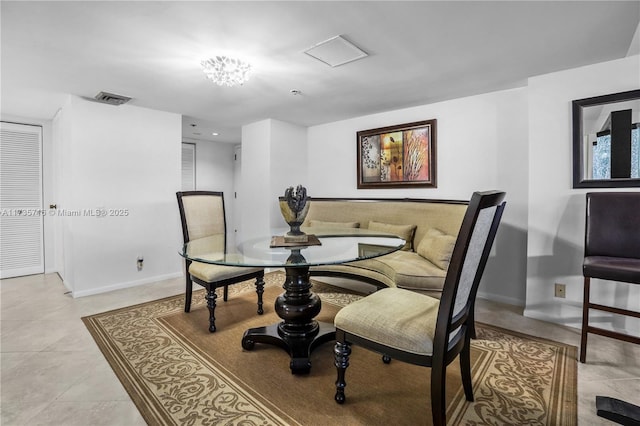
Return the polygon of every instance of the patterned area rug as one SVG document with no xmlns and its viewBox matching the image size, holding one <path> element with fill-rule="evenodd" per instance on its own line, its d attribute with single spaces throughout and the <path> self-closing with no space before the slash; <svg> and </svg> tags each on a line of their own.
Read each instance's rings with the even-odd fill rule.
<svg viewBox="0 0 640 426">
<path fill-rule="evenodd" d="M 333 400 L 335 375 L 331 343 L 323 344 L 313 352 L 311 374 L 299 376 L 290 374 L 288 354 L 279 348 L 257 344 L 252 351 L 243 351 L 240 341 L 245 329 L 279 322 L 272 306 L 276 296 L 282 292 L 283 273 L 275 272 L 266 275 L 265 315 L 256 315 L 256 298 L 252 281 L 230 287 L 229 302 L 223 303 L 220 296 L 216 315 L 218 331 L 212 334 L 207 331 L 208 317 L 203 291 L 194 292 L 191 314 L 183 313 L 184 296 L 176 296 L 83 318 L 88 329 L 143 416 L 150 425 L 430 425 L 429 384 L 430 369 L 393 361 L 388 366 L 382 363 L 379 355 L 354 346 L 347 375 L 346 404 L 338 406 Z M 573 425 L 577 424 L 576 347 L 477 323 L 478 340 L 472 341 L 472 366 L 475 403 L 465 401 L 457 360 L 447 368 L 448 425 Z M 315 281 L 313 291 L 320 295 L 323 305 L 318 319 L 329 322 L 340 308 L 363 296 Z"/>
</svg>

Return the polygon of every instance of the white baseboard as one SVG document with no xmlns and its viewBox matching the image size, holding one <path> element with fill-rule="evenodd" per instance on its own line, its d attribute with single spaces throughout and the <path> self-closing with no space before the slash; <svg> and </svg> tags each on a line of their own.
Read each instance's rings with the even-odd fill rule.
<svg viewBox="0 0 640 426">
<path fill-rule="evenodd" d="M 493 301 L 501 303 L 521 307 L 525 307 L 525 301 L 519 299 L 508 297 L 503 296 L 490 293 L 482 292 L 479 291 L 477 294 L 477 298 L 486 299 L 486 300 Z"/>
<path fill-rule="evenodd" d="M 175 273 L 162 275 L 145 278 L 144 279 L 115 284 L 87 290 L 75 291 L 72 292 L 73 297 L 76 298 L 99 294 L 121 289 L 129 288 L 164 280 L 179 278 L 184 276 L 184 272 L 177 272 Z"/>
</svg>

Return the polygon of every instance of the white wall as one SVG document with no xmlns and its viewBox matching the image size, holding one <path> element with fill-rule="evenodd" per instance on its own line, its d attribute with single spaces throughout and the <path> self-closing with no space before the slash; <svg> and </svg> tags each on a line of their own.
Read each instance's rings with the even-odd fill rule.
<svg viewBox="0 0 640 426">
<path fill-rule="evenodd" d="M 71 150 L 71 144 L 66 142 L 71 139 L 71 121 L 69 117 L 71 106 L 71 96 L 67 96 L 63 105 L 56 113 L 53 119 L 52 150 L 53 151 L 52 166 L 54 173 L 55 184 L 53 188 L 52 199 L 58 208 L 63 209 L 67 201 L 71 195 L 65 192 L 61 189 L 72 185 L 69 177 L 70 171 L 65 169 L 68 154 L 67 150 Z M 69 221 L 62 217 L 54 216 L 54 226 L 56 238 L 55 243 L 56 270 L 69 290 L 72 290 L 69 284 L 65 279 L 66 276 L 72 276 L 73 272 L 73 267 L 65 254 L 65 250 L 71 250 L 70 242 L 71 238 L 70 234 L 65 241 L 65 229 Z"/>
<path fill-rule="evenodd" d="M 55 123 L 62 131 L 53 133 L 65 138 L 57 142 L 63 157 L 59 178 L 62 201 L 59 205 L 59 212 L 82 212 L 79 216 L 63 217 L 65 266 L 64 281 L 77 297 L 159 280 L 181 275 L 181 259 L 178 254 L 181 241 L 180 228 L 175 193 L 180 188 L 181 128 L 180 115 L 125 105 L 117 107 L 84 100 L 78 97 L 72 97 Z M 85 215 L 85 209 L 123 210 L 124 216 L 111 215 L 101 218 Z M 144 256 L 144 268 L 139 272 L 136 267 L 137 256 Z"/>
<path fill-rule="evenodd" d="M 512 304 L 524 305 L 526 268 L 527 182 L 528 176 L 527 141 L 527 88 L 520 88 L 372 115 L 311 127 L 308 132 L 308 189 L 311 197 L 364 197 L 461 199 L 468 200 L 473 191 L 499 189 L 507 191 L 507 205 L 495 245 L 494 253 L 490 259 L 480 290 L 480 295 Z M 430 119 L 437 118 L 437 188 L 387 189 L 357 190 L 356 163 L 356 131 Z"/>
<path fill-rule="evenodd" d="M 56 179 L 55 191 L 57 195 L 56 202 L 59 211 L 64 211 L 71 202 L 72 194 L 67 188 L 73 187 L 73 163 L 71 157 L 73 148 L 72 139 L 72 96 L 67 96 L 64 104 L 57 112 L 53 120 L 53 131 L 54 167 Z M 58 238 L 56 242 L 56 252 L 61 262 L 59 265 L 58 272 L 62 278 L 65 285 L 69 290 L 73 291 L 72 285 L 75 267 L 72 261 L 73 243 L 73 235 L 70 229 L 73 221 L 63 216 L 56 216 L 55 227 Z"/>
<path fill-rule="evenodd" d="M 267 236 L 273 228 L 287 228 L 280 212 L 277 199 L 284 194 L 286 188 L 300 184 L 307 186 L 307 157 L 306 128 L 280 121 L 270 119 L 242 126 L 242 155 L 240 191 L 238 195 L 240 207 L 238 241 L 242 240 L 244 236 Z"/>
<path fill-rule="evenodd" d="M 240 210 L 236 217 L 238 230 L 236 237 L 238 241 L 242 241 L 245 236 L 258 236 L 267 235 L 270 221 L 269 217 L 270 203 L 274 201 L 270 199 L 271 187 L 269 182 L 271 174 L 270 153 L 271 148 L 270 144 L 271 120 L 264 120 L 259 122 L 246 125 L 242 127 L 241 167 L 241 182 L 236 184 L 239 189 L 237 204 Z"/>
<path fill-rule="evenodd" d="M 195 143 L 196 147 L 196 190 L 220 191 L 224 192 L 225 199 L 232 198 L 233 194 L 234 166 L 233 162 L 234 148 L 232 144 L 207 141 L 198 141 L 185 139 L 184 141 L 190 143 Z"/>
<path fill-rule="evenodd" d="M 308 165 L 307 152 L 307 128 L 276 120 L 272 120 L 270 164 L 272 169 L 271 178 L 271 188 L 270 199 L 273 201 L 284 195 L 285 190 L 290 187 L 295 187 L 299 185 L 307 186 L 307 169 Z M 287 228 L 288 226 L 284 220 L 280 211 L 279 204 L 272 201 L 270 215 L 270 228 Z"/>
<path fill-rule="evenodd" d="M 185 138 L 182 142 L 192 143 L 196 145 L 196 162 L 195 166 L 196 178 L 196 190 L 215 191 L 222 191 L 224 195 L 227 229 L 228 233 L 232 236 L 234 228 L 234 166 L 235 144 L 196 140 Z M 229 239 L 227 244 L 231 244 L 233 240 Z"/>
<path fill-rule="evenodd" d="M 571 146 L 572 130 L 571 101 L 584 98 L 640 88 L 640 55 L 536 77 L 529 79 L 529 138 L 530 142 L 528 252 L 526 308 L 525 315 L 553 321 L 580 328 L 583 287 L 582 268 L 584 242 L 585 192 L 610 191 L 612 189 L 572 189 L 572 159 Z M 592 299 L 616 304 L 621 307 L 640 310 L 640 289 L 623 284 L 606 284 L 594 279 L 592 287 Z M 554 286 L 556 282 L 566 284 L 566 299 L 554 298 Z M 640 331 L 640 321 L 623 320 L 615 325 Z M 640 191 L 638 188 L 630 188 L 623 191 Z M 611 320 L 604 320 L 603 327 Z"/>
</svg>

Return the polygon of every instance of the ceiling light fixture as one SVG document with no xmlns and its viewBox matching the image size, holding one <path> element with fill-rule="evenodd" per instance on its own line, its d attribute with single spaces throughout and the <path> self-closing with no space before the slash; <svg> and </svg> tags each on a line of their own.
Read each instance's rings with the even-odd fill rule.
<svg viewBox="0 0 640 426">
<path fill-rule="evenodd" d="M 207 77 L 220 86 L 231 86 L 241 85 L 249 79 L 252 68 L 250 64 L 236 58 L 232 58 L 225 56 L 215 56 L 217 57 L 204 60 L 200 63 Z"/>
</svg>

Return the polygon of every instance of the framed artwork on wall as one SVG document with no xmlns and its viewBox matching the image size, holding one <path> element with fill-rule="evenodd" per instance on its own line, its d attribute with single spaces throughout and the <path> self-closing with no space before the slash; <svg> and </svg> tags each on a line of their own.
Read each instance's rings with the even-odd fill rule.
<svg viewBox="0 0 640 426">
<path fill-rule="evenodd" d="M 436 119 L 361 131 L 357 132 L 357 189 L 380 188 L 427 187 L 436 188 Z"/>
</svg>

